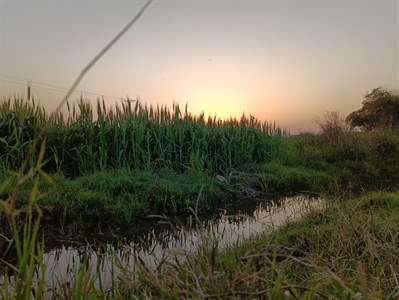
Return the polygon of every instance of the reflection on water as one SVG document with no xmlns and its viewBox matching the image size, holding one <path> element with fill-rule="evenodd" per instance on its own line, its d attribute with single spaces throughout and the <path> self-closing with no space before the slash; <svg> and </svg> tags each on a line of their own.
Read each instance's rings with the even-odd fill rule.
<svg viewBox="0 0 399 300">
<path fill-rule="evenodd" d="M 246 202 L 214 211 L 211 216 L 201 220 L 190 217 L 183 222 L 175 220 L 171 221 L 160 218 L 151 222 L 158 226 L 151 226 L 150 230 L 129 235 L 125 231 L 124 236 L 115 237 L 115 232 L 111 242 L 99 243 L 94 240 L 89 243 L 79 243 L 72 241 L 68 244 L 64 242 L 53 246 L 45 254 L 45 262 L 47 266 L 46 275 L 49 285 L 54 281 L 69 282 L 80 265 L 85 264 L 94 274 L 101 275 L 101 281 L 107 283 L 112 281 L 111 277 L 120 274 L 117 269 L 123 267 L 130 272 L 135 273 L 135 257 L 139 256 L 148 266 L 154 267 L 165 258 L 181 254 L 185 254 L 195 251 L 203 241 L 200 235 L 211 234 L 221 248 L 238 243 L 254 235 L 272 230 L 288 221 L 294 221 L 300 218 L 312 209 L 322 209 L 323 201 L 319 198 L 315 198 L 304 196 L 295 196 L 274 200 L 268 199 Z"/>
</svg>

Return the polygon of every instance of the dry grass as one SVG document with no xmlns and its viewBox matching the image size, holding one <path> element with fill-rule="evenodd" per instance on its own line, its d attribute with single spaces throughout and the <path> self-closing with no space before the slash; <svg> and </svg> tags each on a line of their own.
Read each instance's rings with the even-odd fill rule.
<svg viewBox="0 0 399 300">
<path fill-rule="evenodd" d="M 398 282 L 399 270 L 399 243 L 397 237 L 399 230 L 399 193 L 375 193 L 352 201 L 330 204 L 324 213 L 316 212 L 312 213 L 301 222 L 290 224 L 273 235 L 248 241 L 225 252 L 218 249 L 216 240 L 208 239 L 195 256 L 187 255 L 184 263 L 177 259 L 173 262 L 165 263 L 156 271 L 142 267 L 139 280 L 132 282 L 136 289 L 130 292 L 139 298 L 160 299 L 315 299 L 371 299 L 394 298 L 398 296 L 399 288 Z"/>
</svg>

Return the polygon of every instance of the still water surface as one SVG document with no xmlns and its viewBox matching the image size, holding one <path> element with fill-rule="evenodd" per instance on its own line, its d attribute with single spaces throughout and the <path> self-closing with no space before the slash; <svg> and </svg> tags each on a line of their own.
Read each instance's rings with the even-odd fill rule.
<svg viewBox="0 0 399 300">
<path fill-rule="evenodd" d="M 111 282 L 113 273 L 115 277 L 121 274 L 116 266 L 120 264 L 133 275 L 136 267 L 135 257 L 139 256 L 147 265 L 154 267 L 164 258 L 168 259 L 177 255 L 182 259 L 188 254 L 196 251 L 203 241 L 203 236 L 210 236 L 218 242 L 218 247 L 223 248 L 236 244 L 257 234 L 269 232 L 285 223 L 297 220 L 313 209 L 323 209 L 324 201 L 319 198 L 300 195 L 273 199 L 259 199 L 231 205 L 222 209 L 217 209 L 205 218 L 198 219 L 190 217 L 183 221 L 158 218 L 152 218 L 148 226 L 143 226 L 139 229 L 121 230 L 116 229 L 111 236 L 107 235 L 104 242 L 104 233 L 99 230 L 90 237 L 90 241 L 84 243 L 72 240 L 56 243 L 45 253 L 45 260 L 47 267 L 46 276 L 49 283 L 53 280 L 69 281 L 80 265 L 84 262 L 91 269 L 93 273 L 100 274 L 102 282 L 107 283 Z M 95 242 L 100 239 L 103 242 Z"/>
</svg>

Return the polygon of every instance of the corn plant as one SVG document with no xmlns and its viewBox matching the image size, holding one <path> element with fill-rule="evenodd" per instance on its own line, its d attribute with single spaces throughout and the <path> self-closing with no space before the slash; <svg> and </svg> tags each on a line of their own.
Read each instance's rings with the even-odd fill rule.
<svg viewBox="0 0 399 300">
<path fill-rule="evenodd" d="M 46 171 L 53 172 L 60 171 L 69 176 L 77 176 L 113 168 L 125 168 L 143 170 L 149 170 L 159 168 L 171 168 L 180 172 L 190 171 L 194 157 L 199 161 L 203 172 L 212 173 L 229 173 L 242 163 L 251 162 L 263 163 L 272 160 L 279 152 L 280 142 L 284 132 L 275 123 L 261 122 L 253 116 L 243 116 L 239 119 L 220 120 L 215 117 L 206 119 L 203 114 L 196 116 L 188 112 L 187 105 L 183 112 L 177 104 L 173 108 L 145 106 L 136 101 L 129 100 L 111 108 L 107 108 L 104 101 L 98 100 L 95 107 L 81 98 L 76 104 L 67 104 L 68 110 L 66 114 L 47 115 L 44 109 L 33 102 L 20 99 L 4 101 L 0 104 L 0 132 L 1 166 L 7 168 L 21 164 L 29 149 L 43 126 L 48 126 L 47 132 Z M 31 166 L 37 157 L 32 155 Z M 198 164 L 194 167 L 198 169 Z"/>
</svg>

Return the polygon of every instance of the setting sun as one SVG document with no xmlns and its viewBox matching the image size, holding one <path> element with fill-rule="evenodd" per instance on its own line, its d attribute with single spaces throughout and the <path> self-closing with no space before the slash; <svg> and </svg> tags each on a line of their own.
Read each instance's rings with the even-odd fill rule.
<svg viewBox="0 0 399 300">
<path fill-rule="evenodd" d="M 203 113 L 206 118 L 215 116 L 220 119 L 228 119 L 231 117 L 239 117 L 244 111 L 243 106 L 239 104 L 239 96 L 233 94 L 231 89 L 226 88 L 226 89 L 214 87 L 199 91 L 194 91 L 193 93 L 194 95 L 192 103 L 189 99 L 188 104 L 190 110 L 196 114 Z"/>
</svg>

